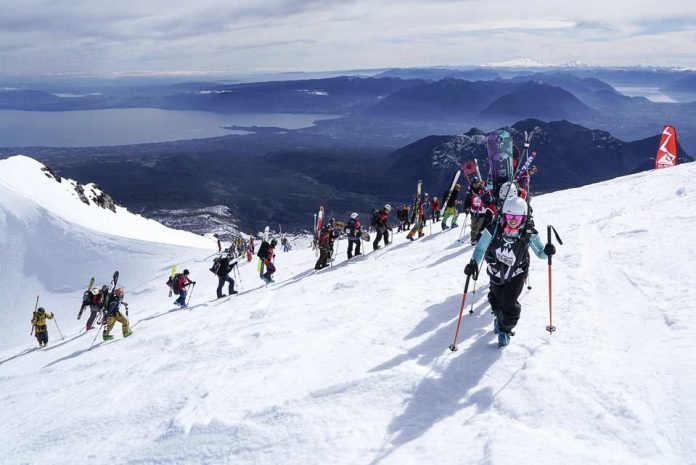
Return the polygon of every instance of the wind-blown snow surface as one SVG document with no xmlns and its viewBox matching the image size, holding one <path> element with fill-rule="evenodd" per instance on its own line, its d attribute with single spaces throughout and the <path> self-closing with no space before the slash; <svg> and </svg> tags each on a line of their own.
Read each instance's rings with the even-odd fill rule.
<svg viewBox="0 0 696 465">
<path fill-rule="evenodd" d="M 37 293 L 41 296 L 41 304 L 49 309 L 59 309 L 58 323 L 64 331 L 76 327 L 78 323 L 75 318 L 81 302 L 81 295 L 92 276 L 98 279 L 97 284 L 108 283 L 114 271 L 119 270 L 124 278 L 122 282 L 131 292 L 142 292 L 150 287 L 154 271 L 170 268 L 176 257 L 187 252 L 197 255 L 207 255 L 214 244 L 211 240 L 187 232 L 170 229 L 154 221 L 130 213 L 124 208 L 117 206 L 116 212 L 100 207 L 89 200 L 89 205 L 82 202 L 75 190 L 75 182 L 65 178 L 59 183 L 41 170 L 43 165 L 29 157 L 16 156 L 0 161 L 0 318 L 0 349 L 14 346 L 25 340 L 30 328 L 29 324 Z M 84 189 L 88 192 L 94 188 L 88 184 Z"/>
<path fill-rule="evenodd" d="M 31 351 L 32 341 L 0 355 L 0 457 L 7 464 L 452 464 L 696 464 L 694 393 L 696 389 L 694 260 L 695 189 L 696 163 L 539 197 L 534 200 L 536 222 L 541 231 L 551 222 L 565 239 L 554 261 L 554 336 L 544 332 L 548 322 L 546 262 L 534 259 L 530 279 L 533 289 L 522 294 L 523 315 L 509 347 L 497 348 L 482 278 L 473 297 L 473 315 L 465 311 L 457 353 L 449 352 L 464 280 L 462 269 L 472 250 L 456 242 L 457 228 L 406 244 L 401 233 L 394 244 L 352 263 L 344 263 L 345 241 L 335 266 L 314 274 L 312 252 L 307 249 L 277 254 L 277 283 L 263 288 L 253 265 L 242 266 L 243 294 L 213 301 L 215 282 L 206 261 L 195 261 L 193 252 L 182 253 L 180 265 L 189 267 L 197 283 L 190 310 L 174 310 L 164 288 L 166 259 L 157 258 L 150 268 L 152 279 L 129 297 L 134 336 L 99 345 L 88 352 L 93 333 L 70 332 L 62 342 L 51 325 L 51 346 Z M 59 316 L 74 318 L 72 308 L 55 308 Z"/>
</svg>

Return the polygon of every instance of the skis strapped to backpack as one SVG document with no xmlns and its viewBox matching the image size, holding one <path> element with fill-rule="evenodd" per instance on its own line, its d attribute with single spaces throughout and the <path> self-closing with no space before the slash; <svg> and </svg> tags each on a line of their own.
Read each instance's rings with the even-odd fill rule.
<svg viewBox="0 0 696 465">
<path fill-rule="evenodd" d="M 96 323 L 100 325 L 105 324 L 106 320 L 105 315 L 108 309 L 109 302 L 117 285 L 119 277 L 119 271 L 115 271 L 113 275 L 112 280 L 110 284 L 109 291 L 106 295 L 104 299 L 104 304 L 103 311 L 100 318 L 101 320 Z"/>
<path fill-rule="evenodd" d="M 167 282 L 167 284 L 169 288 L 169 292 L 168 296 L 171 297 L 173 291 L 172 282 L 176 275 L 176 265 L 175 263 L 172 267 L 169 279 Z"/>
<path fill-rule="evenodd" d="M 514 176 L 513 167 L 513 142 L 512 137 L 508 131 L 503 129 L 499 129 L 488 135 L 487 142 L 487 150 L 489 158 L 489 180 L 492 184 L 494 194 L 496 198 L 500 187 L 504 182 L 512 181 Z"/>
<path fill-rule="evenodd" d="M 78 314 L 77 319 L 79 320 L 86 306 L 86 303 L 84 298 L 85 296 L 83 293 L 83 301 Z M 88 286 L 87 287 L 86 293 L 89 293 L 93 286 L 95 282 L 95 278 L 93 277 L 92 277 L 89 282 Z"/>
<path fill-rule="evenodd" d="M 313 242 L 315 250 L 318 250 L 319 243 L 319 239 L 323 225 L 324 213 L 324 206 L 320 206 L 319 209 L 317 216 L 316 214 L 316 219 L 314 233 L 314 240 Z"/>
<path fill-rule="evenodd" d="M 443 196 L 443 199 L 440 212 L 440 216 L 443 217 L 446 209 L 447 204 L 461 173 L 461 171 L 457 170 L 453 177 L 448 189 Z"/>
<path fill-rule="evenodd" d="M 418 218 L 418 208 L 420 204 L 422 187 L 422 180 L 418 180 L 417 188 L 413 206 L 411 213 L 410 223 L 415 224 Z"/>
<path fill-rule="evenodd" d="M 481 182 L 481 177 L 478 165 L 478 161 L 475 159 L 473 160 L 468 160 L 462 164 L 461 171 L 466 175 L 469 185 L 471 185 L 475 176 Z"/>
</svg>

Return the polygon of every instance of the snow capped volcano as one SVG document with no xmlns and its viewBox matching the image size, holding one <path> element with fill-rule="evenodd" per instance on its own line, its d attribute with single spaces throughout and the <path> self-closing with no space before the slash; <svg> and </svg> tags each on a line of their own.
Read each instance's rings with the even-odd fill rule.
<svg viewBox="0 0 696 465">
<path fill-rule="evenodd" d="M 513 68 L 530 68 L 547 67 L 548 65 L 536 60 L 526 57 L 518 57 L 518 58 L 500 62 L 489 63 L 482 66 L 486 67 Z"/>
<path fill-rule="evenodd" d="M 537 197 L 533 201 L 536 226 L 545 236 L 546 224 L 555 225 L 564 241 L 553 263 L 554 335 L 548 335 L 547 262 L 532 258 L 529 286 L 521 295 L 522 317 L 509 347 L 497 348 L 483 277 L 470 289 L 456 353 L 450 353 L 464 281 L 463 269 L 473 248 L 456 241 L 461 229 L 440 232 L 437 225 L 422 239 L 410 244 L 399 232 L 394 244 L 346 264 L 344 242 L 339 242 L 335 266 L 316 273 L 311 269 L 316 258 L 309 248 L 277 253 L 276 284 L 263 286 L 253 265 L 241 266 L 240 296 L 214 300 L 216 280 L 208 271 L 207 251 L 120 240 L 108 244 L 101 260 L 136 262 L 120 272 L 123 280 L 136 284 L 126 287 L 134 336 L 100 344 L 88 352 L 93 333 L 66 329 L 64 342 L 52 325 L 48 349 L 35 350 L 27 333 L 23 345 L 0 353 L 0 438 L 0 456 L 9 463 L 54 464 L 328 464 L 497 464 L 695 464 L 695 425 L 696 359 L 692 353 L 696 329 L 693 235 L 696 164 L 691 163 Z M 198 281 L 189 310 L 174 310 L 163 285 L 169 264 L 174 260 Z M 53 222 L 50 245 L 34 245 L 48 261 L 65 261 L 58 248 L 74 231 L 68 222 Z M 109 276 L 86 254 L 69 262 L 58 282 L 68 282 L 67 274 Z M 56 299 L 47 307 L 65 321 L 78 310 Z M 27 235 L 26 225 L 4 215 L 2 230 Z M 81 290 L 76 286 L 50 290 L 51 299 L 63 291 L 76 306 Z M 30 276 L 33 270 L 23 261 L 2 263 L 2 270 L 19 268 L 19 276 Z M 26 305 L 12 308 L 26 319 L 26 332 L 31 309 Z M 3 201 L 28 202 L 1 189 Z M 85 253 L 95 245 L 85 241 Z"/>
</svg>

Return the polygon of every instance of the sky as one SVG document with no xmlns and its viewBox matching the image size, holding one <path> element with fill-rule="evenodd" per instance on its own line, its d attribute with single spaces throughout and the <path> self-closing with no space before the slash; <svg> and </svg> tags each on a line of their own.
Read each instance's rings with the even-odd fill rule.
<svg viewBox="0 0 696 465">
<path fill-rule="evenodd" d="M 135 73 L 244 73 L 400 67 L 482 65 L 526 57 L 553 66 L 576 60 L 592 65 L 629 65 L 696 66 L 696 2 L 691 0 L 653 1 L 610 0 L 597 1 L 533 0 L 522 2 L 495 0 L 422 0 L 198 0 L 194 2 L 177 0 L 0 0 L 0 74 L 79 74 L 112 75 Z"/>
</svg>

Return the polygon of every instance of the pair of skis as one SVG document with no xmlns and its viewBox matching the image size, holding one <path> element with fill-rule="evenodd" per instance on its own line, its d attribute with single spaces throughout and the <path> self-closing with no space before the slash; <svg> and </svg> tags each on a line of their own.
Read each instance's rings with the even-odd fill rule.
<svg viewBox="0 0 696 465">
<path fill-rule="evenodd" d="M 95 277 L 91 277 L 90 281 L 84 294 L 83 295 L 83 301 L 78 313 L 77 320 L 80 320 L 85 308 L 87 305 L 85 302 L 85 296 L 90 292 L 94 285 L 95 281 Z"/>
</svg>

